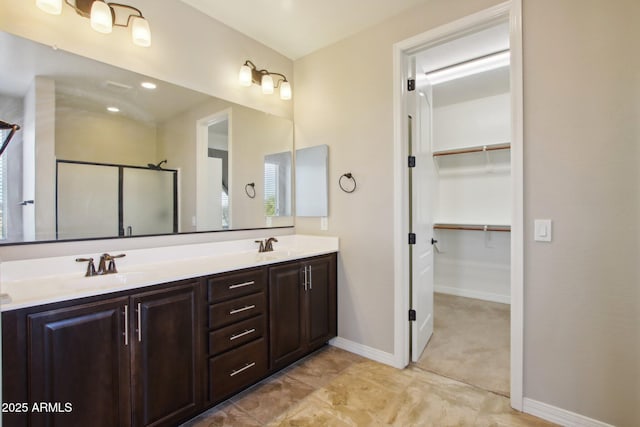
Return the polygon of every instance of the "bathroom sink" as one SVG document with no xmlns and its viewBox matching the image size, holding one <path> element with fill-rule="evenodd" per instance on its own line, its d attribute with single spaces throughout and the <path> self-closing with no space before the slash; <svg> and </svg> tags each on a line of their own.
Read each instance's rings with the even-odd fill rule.
<svg viewBox="0 0 640 427">
<path fill-rule="evenodd" d="M 87 289 L 94 288 L 115 287 L 130 284 L 138 281 L 144 278 L 145 273 L 141 272 L 120 272 L 120 273 L 100 275 L 101 276 L 82 277 L 65 281 L 65 283 L 60 286 L 65 289 Z"/>
<path fill-rule="evenodd" d="M 258 261 L 271 261 L 283 259 L 298 256 L 303 253 L 299 251 L 289 250 L 275 250 L 268 252 L 258 253 Z"/>
</svg>

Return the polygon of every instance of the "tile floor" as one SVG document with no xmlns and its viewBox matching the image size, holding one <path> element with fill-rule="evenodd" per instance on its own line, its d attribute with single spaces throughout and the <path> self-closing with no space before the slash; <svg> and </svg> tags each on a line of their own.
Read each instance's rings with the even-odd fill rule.
<svg viewBox="0 0 640 427">
<path fill-rule="evenodd" d="M 417 365 L 401 370 L 368 360 L 333 347 L 328 346 L 188 422 L 182 427 L 255 426 L 482 426 L 552 426 L 545 421 L 512 410 L 506 397 L 426 371 Z"/>
</svg>

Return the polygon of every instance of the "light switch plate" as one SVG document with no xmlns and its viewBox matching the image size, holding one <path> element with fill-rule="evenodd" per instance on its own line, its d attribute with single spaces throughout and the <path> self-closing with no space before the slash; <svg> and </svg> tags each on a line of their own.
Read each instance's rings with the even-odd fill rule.
<svg viewBox="0 0 640 427">
<path fill-rule="evenodd" d="M 552 221 L 549 219 L 536 219 L 534 222 L 534 240 L 544 242 L 551 242 L 552 238 Z"/>
<path fill-rule="evenodd" d="M 321 217 L 320 228 L 323 231 L 327 231 L 328 229 L 328 218 L 326 217 Z"/>
</svg>

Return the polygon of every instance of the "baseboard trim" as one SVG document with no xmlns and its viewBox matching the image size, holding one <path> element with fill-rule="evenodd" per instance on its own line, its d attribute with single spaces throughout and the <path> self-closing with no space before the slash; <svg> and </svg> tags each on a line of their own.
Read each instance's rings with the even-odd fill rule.
<svg viewBox="0 0 640 427">
<path fill-rule="evenodd" d="M 614 427 L 613 425 L 600 421 L 563 409 L 541 402 L 528 398 L 523 398 L 523 412 L 533 415 L 551 422 L 553 422 L 566 427 Z"/>
<path fill-rule="evenodd" d="M 510 296 L 466 289 L 462 289 L 453 287 L 438 285 L 434 285 L 434 292 L 440 293 L 476 299 L 507 304 L 510 304 Z"/>
<path fill-rule="evenodd" d="M 405 367 L 398 361 L 394 354 L 386 352 L 358 343 L 339 337 L 337 337 L 329 341 L 329 344 L 336 347 L 359 355 L 372 360 L 378 362 L 401 369 Z"/>
</svg>

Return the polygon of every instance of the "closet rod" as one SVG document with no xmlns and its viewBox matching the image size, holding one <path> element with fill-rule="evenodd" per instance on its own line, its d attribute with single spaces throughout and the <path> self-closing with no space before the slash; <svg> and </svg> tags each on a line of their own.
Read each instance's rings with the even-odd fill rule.
<svg viewBox="0 0 640 427">
<path fill-rule="evenodd" d="M 474 225 L 452 224 L 434 224 L 433 227 L 435 229 L 460 230 L 479 231 L 485 231 L 508 232 L 512 231 L 510 226 L 481 225 Z"/>
<path fill-rule="evenodd" d="M 489 145 L 478 147 L 465 148 L 433 152 L 434 157 L 469 153 L 500 150 L 506 149 L 510 149 L 510 143 L 506 143 L 504 144 L 499 144 Z"/>
<path fill-rule="evenodd" d="M 484 55 L 459 62 L 435 69 L 424 72 L 425 75 L 431 74 L 437 72 L 462 65 L 480 60 L 486 58 L 501 54 L 510 51 L 510 49 L 505 49 L 498 51 L 494 52 Z"/>
</svg>

